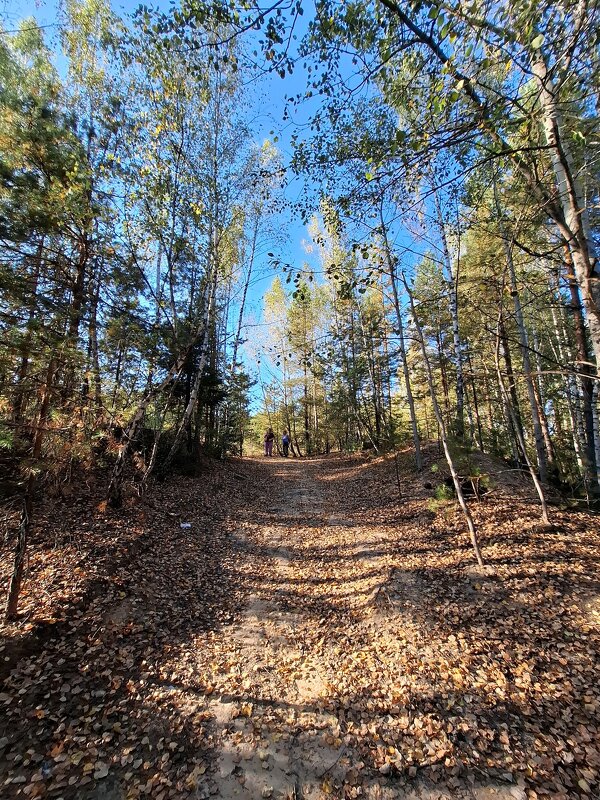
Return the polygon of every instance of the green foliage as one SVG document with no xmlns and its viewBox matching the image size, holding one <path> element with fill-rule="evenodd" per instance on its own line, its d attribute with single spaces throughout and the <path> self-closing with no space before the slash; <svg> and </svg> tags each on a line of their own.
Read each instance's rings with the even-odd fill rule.
<svg viewBox="0 0 600 800">
<path fill-rule="evenodd" d="M 434 496 L 436 500 L 441 501 L 447 501 L 451 500 L 455 498 L 455 493 L 452 488 L 445 484 L 438 484 L 434 490 Z"/>
<path fill-rule="evenodd" d="M 195 458 L 202 443 L 223 453 L 241 448 L 251 382 L 238 363 L 230 365 L 231 347 L 219 338 L 231 325 L 246 272 L 249 244 L 256 235 L 273 181 L 268 173 L 276 157 L 273 148 L 254 146 L 244 120 L 234 41 L 228 49 L 231 60 L 215 66 L 205 49 L 183 53 L 175 46 L 173 30 L 150 24 L 159 18 L 149 11 L 130 20 L 119 19 L 104 0 L 68 0 L 61 32 L 65 68 L 60 77 L 52 65 L 54 58 L 34 20 L 23 21 L 21 33 L 0 36 L 0 280 L 3 285 L 0 360 L 0 425 L 28 450 L 40 406 L 40 388 L 49 380 L 50 424 L 43 429 L 44 469 L 71 474 L 73 463 L 89 466 L 93 456 L 109 464 L 117 454 L 105 432 L 109 419 L 124 428 L 149 395 L 154 395 L 144 411 L 153 437 L 179 426 L 190 384 L 202 373 L 198 404 L 190 430 Z M 214 37 L 218 22 L 211 18 L 205 35 Z M 145 445 L 145 458 L 153 453 L 153 440 Z M 207 275 L 212 274 L 217 284 L 210 288 Z"/>
<path fill-rule="evenodd" d="M 9 451 L 13 448 L 15 441 L 14 432 L 2 425 L 0 425 L 0 450 L 5 450 Z"/>
<path fill-rule="evenodd" d="M 265 297 L 266 336 L 249 346 L 262 351 L 261 386 L 267 417 L 279 432 L 288 426 L 301 453 L 396 447 L 412 434 L 408 388 L 416 400 L 415 424 L 427 439 L 439 435 L 429 391 L 439 399 L 461 474 L 485 481 L 466 451 L 472 446 L 513 458 L 518 448 L 496 369 L 507 375 L 530 457 L 534 458 L 522 353 L 505 272 L 509 246 L 529 344 L 535 356 L 538 390 L 562 476 L 582 472 L 573 440 L 585 439 L 578 416 L 586 393 L 581 364 L 591 363 L 583 314 L 583 334 L 563 307 L 573 299 L 559 239 L 547 222 L 556 193 L 552 156 L 545 143 L 543 99 L 531 70 L 542 58 L 551 71 L 561 112 L 560 133 L 589 198 L 597 197 L 598 177 L 592 152 L 596 119 L 588 99 L 597 83 L 596 55 L 574 33 L 578 24 L 573 8 L 531 3 L 472 5 L 324 3 L 309 22 L 298 53 L 306 60 L 306 87 L 290 105 L 319 97 L 319 104 L 307 106 L 313 136 L 293 134 L 293 171 L 311 176 L 296 210 L 307 223 L 319 265 L 285 264 L 274 253 L 268 257 L 283 271 Z M 146 410 L 153 429 L 177 430 L 197 376 L 200 380 L 197 406 L 186 424 L 191 450 L 202 444 L 220 454 L 241 452 L 247 435 L 252 382 L 239 362 L 240 325 L 261 221 L 282 171 L 272 143 L 255 143 L 243 109 L 248 76 L 237 32 L 262 25 L 261 44 L 267 65 L 284 75 L 295 67 L 287 26 L 300 15 L 300 4 L 249 23 L 254 7 L 202 2 L 163 13 L 141 7 L 130 20 L 118 19 L 105 0 L 68 0 L 61 37 L 65 60 L 64 78 L 58 75 L 41 30 L 29 19 L 18 34 L 0 36 L 0 280 L 3 286 L 0 361 L 2 414 L 7 430 L 28 431 L 40 410 L 39 391 L 50 371 L 52 418 L 61 419 L 78 459 L 87 461 L 81 442 L 110 417 L 124 423 L 174 368 Z M 420 325 L 432 374 L 432 387 L 414 331 Z M 408 312 L 402 274 L 414 288 L 415 320 Z M 462 390 L 465 401 L 464 435 L 455 410 Z M 567 60 L 560 49 L 563 39 L 571 44 Z M 586 17 L 592 42 L 598 27 Z"/>
</svg>

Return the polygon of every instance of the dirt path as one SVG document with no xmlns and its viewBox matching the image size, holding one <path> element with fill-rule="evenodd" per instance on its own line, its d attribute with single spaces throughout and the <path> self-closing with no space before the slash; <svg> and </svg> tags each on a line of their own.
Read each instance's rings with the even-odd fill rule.
<svg viewBox="0 0 600 800">
<path fill-rule="evenodd" d="M 5 631 L 0 647 L 6 678 L 0 693 L 0 798 L 61 800 L 200 800 L 204 799 L 351 800 L 587 800 L 597 796 L 600 775 L 598 566 L 600 538 L 586 515 L 554 511 L 555 529 L 537 531 L 537 505 L 516 485 L 473 508 L 490 574 L 475 570 L 461 517 L 452 504 L 435 508 L 408 452 L 401 466 L 400 496 L 392 459 L 340 455 L 311 460 L 251 459 L 209 467 L 200 478 L 176 479 L 156 487 L 145 503 L 115 515 L 105 514 L 90 500 L 86 512 L 48 509 L 33 555 L 22 622 Z M 43 639 L 27 639 L 36 624 L 46 620 Z"/>
<path fill-rule="evenodd" d="M 293 609 L 279 601 L 293 577 L 290 568 L 296 539 L 304 528 L 319 521 L 322 507 L 322 493 L 314 476 L 317 466 L 314 462 L 299 471 L 293 460 L 274 464 L 273 479 L 281 488 L 276 504 L 266 509 L 265 523 L 257 532 L 262 547 L 251 554 L 257 562 L 252 569 L 258 571 L 267 566 L 269 583 L 279 587 L 270 592 L 263 582 L 248 599 L 248 606 L 239 626 L 232 632 L 234 648 L 232 654 L 253 683 L 249 697 L 224 695 L 209 704 L 221 731 L 221 749 L 218 759 L 218 793 L 221 798 L 302 797 L 308 799 L 319 796 L 320 781 L 340 758 L 341 753 L 328 745 L 316 747 L 281 734 L 295 719 L 298 710 L 311 708 L 326 688 L 325 678 L 309 662 L 299 642 L 299 630 L 302 620 L 300 609 Z M 314 709 L 315 725 L 318 729 L 326 728 L 330 722 L 320 710 Z M 268 552 L 268 563 L 260 564 L 264 551 Z M 289 679 L 281 679 L 282 667 Z"/>
<path fill-rule="evenodd" d="M 395 650 L 401 664 L 408 646 L 416 658 L 424 638 L 405 606 L 419 605 L 420 591 L 414 576 L 387 565 L 391 542 L 378 525 L 357 527 L 353 517 L 340 506 L 340 495 L 329 490 L 335 471 L 330 462 L 315 459 L 309 462 L 277 461 L 268 464 L 272 485 L 277 487 L 276 498 L 263 507 L 261 525 L 251 524 L 239 530 L 240 543 L 248 558 L 246 573 L 254 578 L 245 614 L 231 632 L 225 662 L 235 665 L 233 681 L 218 674 L 212 676 L 222 692 L 206 704 L 217 725 L 217 768 L 204 793 L 217 793 L 223 800 L 265 798 L 316 800 L 330 796 L 380 798 L 469 798 L 507 800 L 524 797 L 523 789 L 492 784 L 462 789 L 456 780 L 453 786 L 412 781 L 412 787 L 389 780 L 398 751 L 384 745 L 377 733 L 376 717 L 365 725 L 361 694 L 371 695 L 379 678 L 386 684 L 394 667 L 393 629 L 400 621 L 408 635 Z M 350 695 L 331 701 L 351 674 L 354 680 L 363 669 L 355 709 Z M 378 640 L 387 644 L 386 659 L 370 663 L 369 648 L 376 651 Z M 381 762 L 376 770 L 365 762 L 365 748 L 377 751 Z M 221 641 L 219 666 L 224 664 Z M 353 639 L 345 639 L 345 629 Z"/>
</svg>

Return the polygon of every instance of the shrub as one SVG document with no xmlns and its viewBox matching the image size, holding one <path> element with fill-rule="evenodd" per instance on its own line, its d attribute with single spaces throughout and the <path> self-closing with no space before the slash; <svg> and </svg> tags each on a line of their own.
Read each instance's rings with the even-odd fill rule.
<svg viewBox="0 0 600 800">
<path fill-rule="evenodd" d="M 455 495 L 454 490 L 449 486 L 443 483 L 437 485 L 434 490 L 434 495 L 435 499 L 439 501 L 443 501 L 452 500 Z"/>
</svg>

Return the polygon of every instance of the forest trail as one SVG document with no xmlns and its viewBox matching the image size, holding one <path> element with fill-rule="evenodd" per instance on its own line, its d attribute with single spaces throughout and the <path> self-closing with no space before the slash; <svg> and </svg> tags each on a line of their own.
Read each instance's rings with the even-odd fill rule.
<svg viewBox="0 0 600 800">
<path fill-rule="evenodd" d="M 391 458 L 336 455 L 311 459 L 246 459 L 209 467 L 199 478 L 175 478 L 155 487 L 145 503 L 115 514 L 97 508 L 93 499 L 40 512 L 24 600 L 25 615 L 19 625 L 6 629 L 0 647 L 6 679 L 0 698 L 5 720 L 0 732 L 0 795 L 4 798 L 63 798 L 67 800 L 162 800 L 220 798 L 420 800 L 523 800 L 594 797 L 600 757 L 598 747 L 599 589 L 596 576 L 600 537 L 587 514 L 554 511 L 555 528 L 537 530 L 538 511 L 526 486 L 513 484 L 472 506 L 489 569 L 476 569 L 462 521 L 453 504 L 433 506 L 423 477 L 414 473 L 409 451 L 400 457 L 400 488 Z M 44 635 L 28 646 L 38 623 Z"/>
<path fill-rule="evenodd" d="M 346 732 L 352 728 L 353 697 L 344 697 L 342 714 L 334 713 L 327 697 L 340 686 L 340 667 L 365 672 L 356 689 L 359 698 L 370 695 L 380 679 L 382 684 L 392 680 L 397 666 L 393 660 L 376 658 L 376 676 L 369 661 L 397 623 L 405 624 L 399 598 L 419 606 L 420 598 L 415 579 L 394 576 L 393 588 L 385 558 L 391 543 L 377 525 L 357 527 L 352 514 L 345 514 L 344 495 L 330 489 L 337 472 L 347 472 L 346 464 L 336 469 L 330 459 L 278 460 L 264 462 L 277 496 L 262 509 L 261 522 L 252 533 L 253 544 L 248 546 L 249 570 L 256 580 L 245 612 L 233 633 L 229 657 L 247 674 L 243 693 L 232 689 L 209 704 L 221 731 L 217 779 L 219 797 L 248 799 L 267 797 L 312 800 L 331 796 L 345 786 L 343 797 L 391 798 L 473 798 L 507 800 L 525 797 L 523 789 L 492 784 L 461 788 L 457 780 L 448 785 L 413 781 L 412 788 L 386 785 L 396 751 L 383 752 L 379 773 L 368 774 L 363 753 L 353 748 L 354 737 Z M 361 740 L 378 742 L 376 718 L 361 726 Z M 384 591 L 387 606 L 383 615 L 376 601 Z M 342 640 L 329 642 L 328 634 L 333 626 Z M 415 653 L 419 637 L 413 634 L 411 644 Z M 361 714 L 360 700 L 355 712 Z"/>
</svg>

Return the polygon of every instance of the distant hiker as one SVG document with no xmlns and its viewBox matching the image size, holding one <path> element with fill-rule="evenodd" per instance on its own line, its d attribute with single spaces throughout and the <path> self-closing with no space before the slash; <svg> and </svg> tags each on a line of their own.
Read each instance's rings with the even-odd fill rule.
<svg viewBox="0 0 600 800">
<path fill-rule="evenodd" d="M 282 440 L 283 456 L 288 458 L 289 452 L 290 440 L 290 436 L 286 428 L 283 432 Z"/>
<path fill-rule="evenodd" d="M 265 456 L 273 456 L 273 444 L 275 437 L 275 435 L 272 428 L 270 426 L 265 433 L 264 440 Z"/>
</svg>

